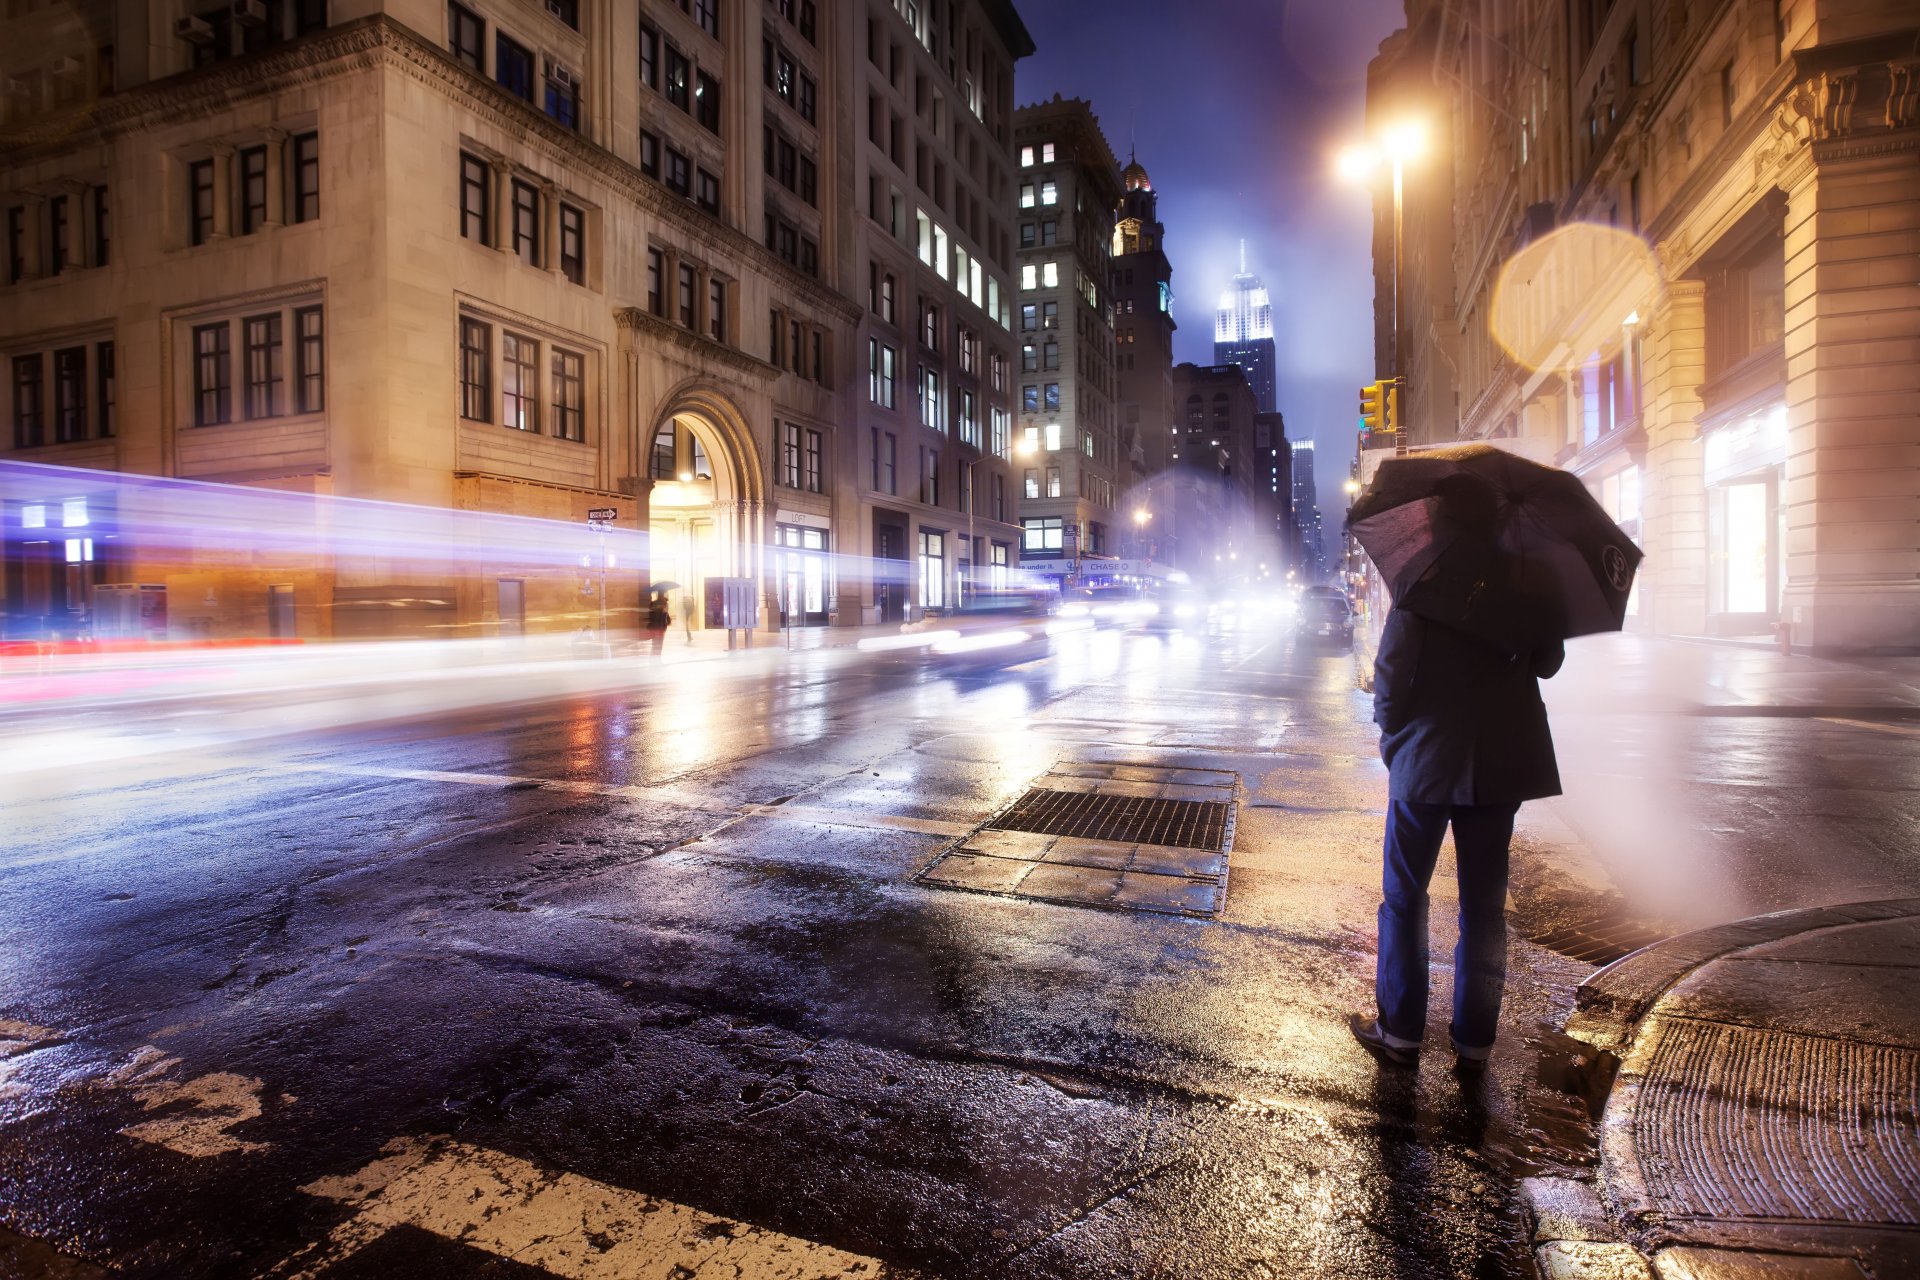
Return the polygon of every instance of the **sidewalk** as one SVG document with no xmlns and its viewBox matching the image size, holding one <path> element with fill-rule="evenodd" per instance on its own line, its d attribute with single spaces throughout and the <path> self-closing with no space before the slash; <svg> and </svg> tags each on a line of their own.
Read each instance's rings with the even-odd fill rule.
<svg viewBox="0 0 1920 1280">
<path fill-rule="evenodd" d="M 1593 1180 L 1529 1179 L 1522 1187 L 1532 1212 L 1536 1263 L 1544 1280 L 1881 1280 L 1920 1275 L 1920 931 L 1920 898 L 1782 912 L 1682 936 L 1642 950 L 1596 973 L 1581 988 L 1568 1032 L 1618 1060 L 1618 1071 L 1600 1121 L 1601 1162 Z"/>
</svg>

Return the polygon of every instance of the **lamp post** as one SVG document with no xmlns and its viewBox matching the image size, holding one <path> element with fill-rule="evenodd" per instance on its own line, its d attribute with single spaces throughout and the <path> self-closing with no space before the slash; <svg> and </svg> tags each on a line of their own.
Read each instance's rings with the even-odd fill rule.
<svg viewBox="0 0 1920 1280">
<path fill-rule="evenodd" d="M 982 453 L 971 460 L 962 460 L 960 465 L 965 474 L 965 493 L 967 513 L 967 532 L 968 572 L 960 581 L 961 604 L 971 592 L 971 580 L 978 567 L 974 560 L 975 522 L 975 510 L 977 506 L 977 487 L 975 481 L 975 467 L 995 456 L 991 453 Z M 1032 439 L 1024 437 L 1012 445 L 1011 452 L 1014 457 L 1030 456 L 1037 450 Z"/>
<path fill-rule="evenodd" d="M 1390 165 L 1392 206 L 1390 305 L 1391 326 L 1388 377 L 1402 381 L 1400 297 L 1403 257 L 1404 166 L 1424 153 L 1426 141 L 1425 126 L 1414 120 L 1401 120 L 1383 129 L 1375 141 L 1347 148 L 1337 158 L 1336 166 L 1341 176 L 1351 181 L 1360 181 L 1372 177 L 1383 161 Z M 1396 424 L 1396 452 L 1405 453 L 1404 425 Z"/>
</svg>

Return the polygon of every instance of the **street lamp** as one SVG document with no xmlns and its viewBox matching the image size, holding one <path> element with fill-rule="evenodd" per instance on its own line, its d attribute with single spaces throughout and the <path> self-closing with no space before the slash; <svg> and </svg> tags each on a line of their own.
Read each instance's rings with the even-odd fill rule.
<svg viewBox="0 0 1920 1280">
<path fill-rule="evenodd" d="M 1373 142 L 1344 149 L 1336 159 L 1336 170 L 1342 178 L 1355 182 L 1370 179 L 1384 161 L 1391 166 L 1393 213 L 1391 286 L 1391 346 L 1389 375 L 1397 379 L 1402 376 L 1400 340 L 1400 301 L 1403 252 L 1403 170 L 1406 163 L 1419 158 L 1426 149 L 1426 127 L 1417 120 L 1403 119 L 1382 129 Z M 1404 451 L 1404 433 L 1396 432 L 1401 442 L 1400 451 Z"/>
<path fill-rule="evenodd" d="M 962 460 L 960 465 L 966 476 L 967 532 L 968 574 L 961 579 L 962 601 L 970 593 L 972 576 L 978 571 L 974 561 L 975 527 L 975 509 L 977 505 L 977 490 L 974 473 L 976 467 L 995 455 L 988 453 L 983 453 L 970 460 Z M 1030 456 L 1037 451 L 1037 444 L 1029 435 L 1013 443 L 1011 453 L 1018 458 Z"/>
</svg>

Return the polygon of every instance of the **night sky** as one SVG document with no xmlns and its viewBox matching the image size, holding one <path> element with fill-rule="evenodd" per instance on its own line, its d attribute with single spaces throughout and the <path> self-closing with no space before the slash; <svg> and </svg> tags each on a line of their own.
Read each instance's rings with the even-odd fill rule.
<svg viewBox="0 0 1920 1280">
<path fill-rule="evenodd" d="M 1335 529 L 1345 502 L 1340 490 L 1352 456 L 1359 384 L 1372 379 L 1370 205 L 1366 192 L 1341 185 L 1330 170 L 1332 153 L 1362 135 L 1366 63 L 1404 15 L 1397 0 L 1014 0 L 1039 50 L 1017 65 L 1016 103 L 1022 105 L 1059 95 L 1088 99 L 1122 165 L 1131 146 L 1156 188 L 1173 274 L 1176 361 L 1211 364 L 1213 311 L 1237 266 L 1239 240 L 1245 238 L 1248 266 L 1270 289 L 1275 309 L 1278 397 L 1291 439 L 1317 438 L 1320 506 Z"/>
</svg>

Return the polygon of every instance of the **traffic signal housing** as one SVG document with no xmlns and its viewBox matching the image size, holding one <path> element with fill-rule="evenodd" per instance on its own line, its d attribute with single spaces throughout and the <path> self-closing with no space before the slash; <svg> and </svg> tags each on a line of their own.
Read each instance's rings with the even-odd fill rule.
<svg viewBox="0 0 1920 1280">
<path fill-rule="evenodd" d="M 1398 378 L 1381 385 L 1384 414 L 1381 428 L 1397 442 L 1404 427 L 1401 404 L 1401 395 L 1402 387 Z"/>
<path fill-rule="evenodd" d="M 1360 392 L 1360 407 L 1361 433 L 1364 438 L 1370 436 L 1385 428 L 1386 400 L 1386 384 L 1380 381 L 1362 385 Z"/>
</svg>

